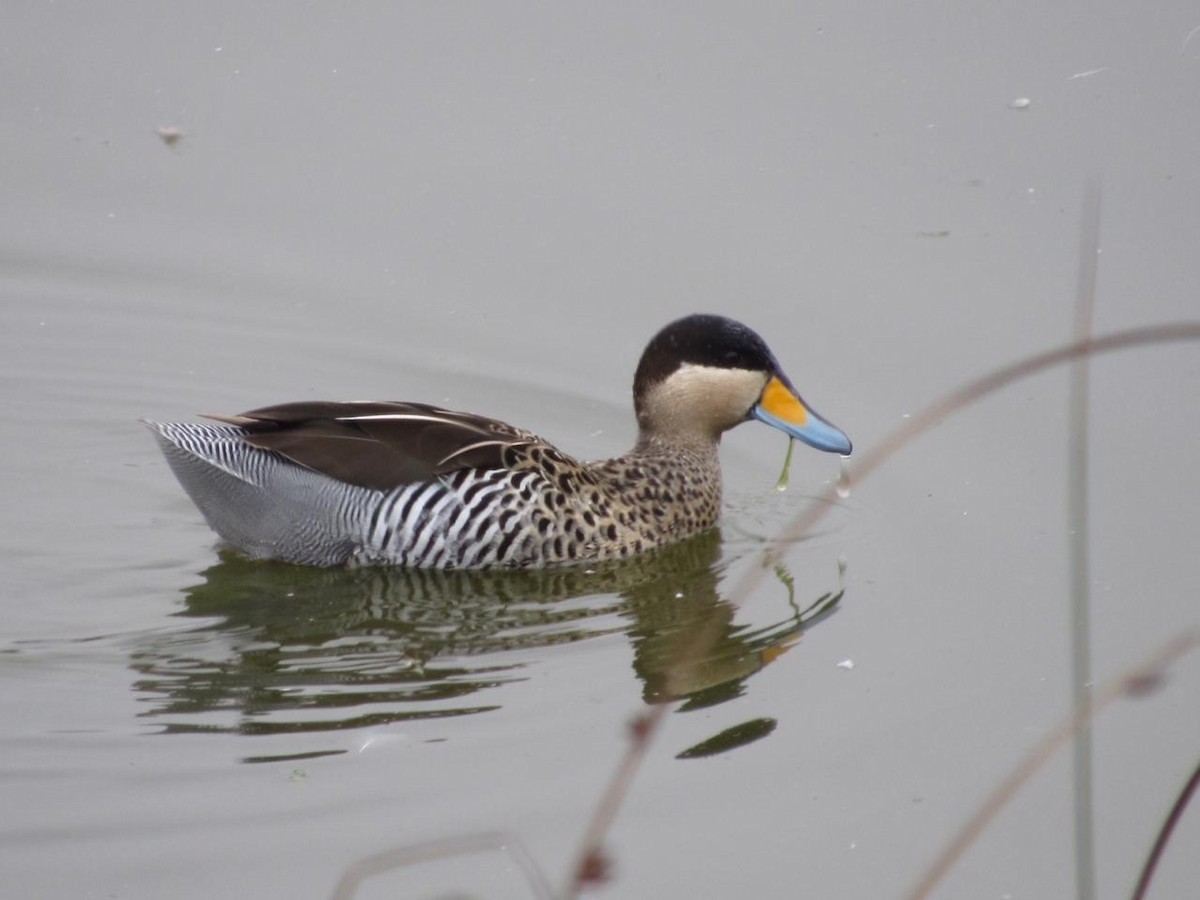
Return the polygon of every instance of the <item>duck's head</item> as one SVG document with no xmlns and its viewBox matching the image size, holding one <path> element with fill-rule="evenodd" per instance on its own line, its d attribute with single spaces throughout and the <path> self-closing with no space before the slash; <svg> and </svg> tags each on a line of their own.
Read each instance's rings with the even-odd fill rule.
<svg viewBox="0 0 1200 900">
<path fill-rule="evenodd" d="M 842 431 L 817 414 L 801 398 L 762 338 L 748 327 L 724 316 L 694 314 L 670 323 L 653 337 L 642 354 L 634 379 L 634 404 L 641 433 L 679 439 L 716 440 L 721 433 L 754 417 L 820 450 L 849 455 L 853 445 Z"/>
</svg>

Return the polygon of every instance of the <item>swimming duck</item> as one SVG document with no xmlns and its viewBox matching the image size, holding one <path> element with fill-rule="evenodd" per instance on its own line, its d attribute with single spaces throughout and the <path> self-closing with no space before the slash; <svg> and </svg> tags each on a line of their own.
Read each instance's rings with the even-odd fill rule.
<svg viewBox="0 0 1200 900">
<path fill-rule="evenodd" d="M 649 341 L 635 372 L 633 396 L 639 432 L 634 448 L 620 458 L 580 463 L 531 432 L 486 417 L 413 402 L 372 401 L 287 403 L 230 416 L 207 416 L 220 424 L 147 422 L 180 483 L 221 538 L 250 556 L 312 565 L 379 564 L 447 568 L 537 567 L 625 557 L 698 534 L 716 524 L 722 497 L 718 445 L 723 432 L 754 417 L 822 451 L 850 454 L 850 439 L 804 403 L 763 339 L 744 324 L 717 315 L 691 315 L 668 324 Z"/>
</svg>

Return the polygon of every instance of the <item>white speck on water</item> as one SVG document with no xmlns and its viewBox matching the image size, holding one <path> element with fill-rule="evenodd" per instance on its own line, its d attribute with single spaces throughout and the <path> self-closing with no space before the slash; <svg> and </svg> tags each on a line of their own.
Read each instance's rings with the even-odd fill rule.
<svg viewBox="0 0 1200 900">
<path fill-rule="evenodd" d="M 160 126 L 155 129 L 157 136 L 168 146 L 174 146 L 180 142 L 184 136 L 182 131 L 178 126 Z"/>
<path fill-rule="evenodd" d="M 684 594 L 683 592 L 676 592 L 674 596 L 676 600 L 677 599 L 683 599 L 685 595 Z"/>
<path fill-rule="evenodd" d="M 855 666 L 855 662 L 851 659 L 848 658 L 838 663 L 837 662 L 836 666 L 847 670 L 852 670 Z"/>
<path fill-rule="evenodd" d="M 391 733 L 382 733 L 369 735 L 361 741 L 357 749 L 357 753 L 363 753 L 369 748 L 379 748 L 388 745 L 408 742 L 409 736 L 405 734 Z"/>
<path fill-rule="evenodd" d="M 1098 68 L 1084 71 L 1073 74 L 1066 80 L 1071 80 L 1089 77 L 1109 70 L 1108 66 Z"/>
<path fill-rule="evenodd" d="M 1024 110 L 1029 108 L 1033 101 L 1027 97 L 1021 97 L 1013 100 L 1008 104 L 1010 109 L 1019 110 Z"/>
<path fill-rule="evenodd" d="M 1181 53 L 1185 51 L 1188 44 L 1192 39 L 1195 36 L 1200 32 L 1200 24 L 1189 31 L 1182 43 L 1180 51 Z"/>
</svg>

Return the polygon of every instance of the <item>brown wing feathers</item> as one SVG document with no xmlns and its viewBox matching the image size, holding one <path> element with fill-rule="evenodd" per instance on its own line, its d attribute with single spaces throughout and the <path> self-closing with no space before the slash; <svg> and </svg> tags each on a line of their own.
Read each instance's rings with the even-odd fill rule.
<svg viewBox="0 0 1200 900">
<path fill-rule="evenodd" d="M 280 453 L 296 463 L 342 481 L 374 489 L 385 490 L 466 468 L 499 468 L 504 466 L 503 451 L 508 447 L 537 440 L 533 436 L 485 417 L 445 410 L 422 404 L 394 402 L 336 402 L 312 401 L 263 408 L 232 416 L 208 416 L 246 429 L 243 439 L 252 445 Z"/>
</svg>

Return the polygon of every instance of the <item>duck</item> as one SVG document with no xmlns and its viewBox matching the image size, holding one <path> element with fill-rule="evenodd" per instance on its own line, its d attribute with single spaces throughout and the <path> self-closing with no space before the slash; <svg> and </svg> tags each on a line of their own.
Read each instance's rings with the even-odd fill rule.
<svg viewBox="0 0 1200 900">
<path fill-rule="evenodd" d="M 633 402 L 638 431 L 634 447 L 621 457 L 581 462 L 532 432 L 485 416 L 406 401 L 300 401 L 265 407 L 234 415 L 206 415 L 207 423 L 146 421 L 177 480 L 219 537 L 250 558 L 317 566 L 378 565 L 448 569 L 538 568 L 622 559 L 689 538 L 716 527 L 723 493 L 718 447 L 723 433 L 750 419 L 762 422 L 821 451 L 850 455 L 853 446 L 846 434 L 806 404 L 763 339 L 747 325 L 717 314 L 692 314 L 667 324 L 646 344 L 633 378 Z"/>
</svg>

